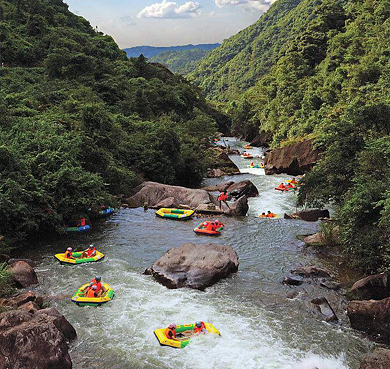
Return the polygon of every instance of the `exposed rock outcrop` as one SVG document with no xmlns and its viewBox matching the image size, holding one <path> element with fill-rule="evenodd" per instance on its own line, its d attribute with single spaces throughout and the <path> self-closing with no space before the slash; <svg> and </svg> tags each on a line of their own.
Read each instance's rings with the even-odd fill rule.
<svg viewBox="0 0 390 369">
<path fill-rule="evenodd" d="M 275 174 L 286 173 L 292 175 L 300 175 L 305 173 L 311 169 L 318 160 L 320 156 L 319 150 L 313 150 L 313 140 L 307 140 L 268 152 L 267 152 L 264 163 L 265 165 L 265 174 Z"/>
<path fill-rule="evenodd" d="M 319 245 L 324 243 L 324 239 L 323 238 L 322 233 L 315 233 L 315 234 L 305 237 L 303 241 L 308 245 L 310 246 L 313 245 Z"/>
<path fill-rule="evenodd" d="M 201 189 L 191 189 L 179 186 L 166 185 L 155 182 L 147 181 L 138 186 L 134 190 L 134 195 L 125 200 L 130 208 L 135 208 L 143 206 L 146 202 L 149 207 L 154 207 L 165 201 L 172 201 L 172 197 L 176 203 L 190 206 L 190 207 L 195 208 L 200 204 L 217 203 L 216 197 Z"/>
<path fill-rule="evenodd" d="M 379 300 L 349 301 L 347 308 L 347 312 L 352 328 L 363 331 L 375 337 L 379 342 L 390 343 L 390 297 L 385 299 Z"/>
<path fill-rule="evenodd" d="M 303 282 L 303 278 L 299 276 L 287 276 L 283 278 L 282 283 L 288 285 L 295 285 L 293 286 L 301 285 Z"/>
<path fill-rule="evenodd" d="M 329 211 L 326 209 L 320 210 L 322 209 L 314 209 L 310 210 L 307 210 L 296 212 L 297 213 L 287 214 L 285 212 L 284 217 L 286 219 L 295 219 L 307 221 L 316 221 L 320 218 L 329 218 L 330 216 Z"/>
<path fill-rule="evenodd" d="M 354 283 L 354 284 L 350 290 L 351 293 L 358 294 L 362 298 L 367 300 L 371 299 L 380 300 L 385 298 L 390 297 L 390 275 L 383 273 L 380 274 L 372 275 L 361 279 Z"/>
<path fill-rule="evenodd" d="M 312 300 L 311 303 L 314 304 L 317 309 L 322 315 L 325 321 L 329 322 L 333 322 L 338 321 L 338 318 L 326 298 L 322 297 L 323 298 L 317 298 Z"/>
<path fill-rule="evenodd" d="M 8 260 L 8 264 L 11 265 L 19 261 L 21 261 L 25 262 L 31 266 L 33 269 L 35 266 L 35 262 L 30 259 L 23 259 L 11 258 Z"/>
<path fill-rule="evenodd" d="M 246 196 L 242 196 L 236 201 L 235 201 L 233 205 L 230 205 L 230 209 L 227 210 L 223 213 L 228 216 L 245 216 L 247 213 L 249 208 L 247 198 Z"/>
<path fill-rule="evenodd" d="M 244 195 L 247 197 L 255 197 L 259 195 L 259 193 L 255 185 L 249 180 L 245 180 L 233 184 L 227 188 L 229 198 L 238 198 Z"/>
<path fill-rule="evenodd" d="M 367 355 L 365 355 L 360 365 L 360 369 L 389 369 L 390 367 L 390 350 L 388 349 L 378 347 L 371 353 Z"/>
<path fill-rule="evenodd" d="M 207 171 L 206 176 L 210 178 L 223 176 L 224 175 L 229 175 L 241 173 L 237 167 L 230 159 L 227 152 L 223 149 L 218 147 L 213 147 L 208 149 L 211 153 L 211 157 L 214 159 Z"/>
<path fill-rule="evenodd" d="M 38 283 L 37 276 L 34 270 L 29 264 L 24 261 L 17 261 L 9 265 L 9 269 L 13 275 L 15 282 L 16 287 L 22 288 L 30 286 Z"/>
<path fill-rule="evenodd" d="M 186 243 L 178 248 L 172 248 L 168 251 L 148 269 L 144 273 L 152 275 L 162 284 L 169 288 L 175 288 L 186 287 L 203 290 L 207 287 L 212 285 L 221 279 L 238 270 L 238 257 L 235 251 L 229 246 L 211 243 L 200 245 L 192 243 Z"/>
<path fill-rule="evenodd" d="M 244 180 L 236 183 L 233 181 L 229 181 L 218 185 L 201 188 L 209 192 L 224 191 L 228 191 L 228 198 L 238 198 L 244 195 L 247 197 L 255 197 L 259 194 L 257 189 L 255 185 L 249 180 Z"/>
<path fill-rule="evenodd" d="M 75 338 L 76 334 L 75 330 L 65 318 L 56 310 L 52 308 L 30 312 L 24 309 L 5 312 L 0 315 L 0 368 L 7 368 L 30 369 L 68 369 L 72 368 L 71 359 L 68 350 L 67 341 Z"/>
</svg>

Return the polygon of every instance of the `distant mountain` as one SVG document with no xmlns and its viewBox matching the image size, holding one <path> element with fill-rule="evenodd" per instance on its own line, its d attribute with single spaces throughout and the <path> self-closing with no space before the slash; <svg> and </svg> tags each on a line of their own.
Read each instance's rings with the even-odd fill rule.
<svg viewBox="0 0 390 369">
<path fill-rule="evenodd" d="M 129 58 L 132 57 L 139 57 L 142 53 L 146 58 L 151 58 L 155 56 L 160 53 L 170 51 L 178 51 L 194 49 L 210 50 L 214 49 L 220 45 L 218 42 L 213 44 L 202 44 L 194 45 L 192 44 L 176 46 L 163 47 L 145 46 L 138 46 L 129 48 L 125 48 L 124 50 Z"/>
<path fill-rule="evenodd" d="M 174 73 L 179 73 L 185 75 L 193 71 L 201 60 L 212 51 L 195 48 L 194 49 L 184 50 L 166 51 L 158 54 L 150 60 L 153 62 L 157 62 L 166 66 Z"/>
</svg>

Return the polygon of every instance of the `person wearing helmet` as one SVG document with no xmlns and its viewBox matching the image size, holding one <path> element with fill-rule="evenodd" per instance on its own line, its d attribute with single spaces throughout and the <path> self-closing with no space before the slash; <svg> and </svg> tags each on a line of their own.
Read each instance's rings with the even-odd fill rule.
<svg viewBox="0 0 390 369">
<path fill-rule="evenodd" d="M 89 285 L 83 291 L 87 293 L 93 286 L 96 286 L 96 297 L 98 297 L 102 296 L 105 292 L 105 290 L 101 282 L 101 278 L 100 276 L 96 276 Z"/>
<path fill-rule="evenodd" d="M 196 321 L 198 322 L 195 322 L 194 329 L 194 333 L 196 334 L 205 333 L 207 332 L 204 322 L 200 321 Z"/>
<path fill-rule="evenodd" d="M 95 247 L 92 243 L 91 245 L 89 245 L 87 249 L 82 252 L 81 258 L 88 258 L 96 256 L 96 245 Z"/>
<path fill-rule="evenodd" d="M 68 247 L 64 255 L 65 258 L 71 259 L 75 259 L 72 254 L 73 249 L 70 247 Z"/>
<path fill-rule="evenodd" d="M 86 293 L 86 297 L 90 298 L 94 298 L 98 297 L 97 294 L 96 289 L 97 291 L 97 287 L 98 286 L 94 285 L 89 289 L 88 289 Z"/>
<path fill-rule="evenodd" d="M 167 338 L 170 339 L 175 339 L 176 335 L 175 333 L 176 325 L 177 324 L 171 323 L 165 330 L 164 332 Z"/>
</svg>

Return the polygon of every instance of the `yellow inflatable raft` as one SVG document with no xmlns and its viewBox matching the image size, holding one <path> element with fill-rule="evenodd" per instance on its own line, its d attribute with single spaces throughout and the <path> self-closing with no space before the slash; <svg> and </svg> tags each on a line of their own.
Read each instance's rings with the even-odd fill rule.
<svg viewBox="0 0 390 369">
<path fill-rule="evenodd" d="M 85 293 L 82 291 L 91 284 L 88 283 L 83 285 L 78 289 L 74 295 L 71 300 L 76 304 L 79 306 L 99 306 L 112 300 L 114 296 L 114 292 L 109 285 L 110 284 L 103 284 L 105 291 L 103 295 L 99 297 L 93 298 L 89 297 L 85 297 Z"/>
<path fill-rule="evenodd" d="M 190 219 L 194 212 L 194 210 L 179 209 L 171 208 L 161 208 L 156 212 L 156 216 L 163 218 L 182 220 Z"/>
<path fill-rule="evenodd" d="M 81 258 L 82 252 L 73 252 L 72 256 L 76 258 L 74 259 L 65 258 L 65 254 L 64 253 L 60 254 L 56 254 L 55 257 L 61 264 L 69 264 L 73 265 L 87 263 L 92 262 L 96 262 L 102 260 L 105 256 L 104 254 L 98 251 L 96 251 L 96 256 L 87 258 Z"/>
<path fill-rule="evenodd" d="M 200 335 L 199 334 L 195 334 L 194 330 L 195 324 L 190 324 L 186 325 L 177 325 L 175 330 L 176 338 L 174 339 L 169 339 L 165 334 L 166 328 L 156 329 L 154 333 L 159 342 L 162 346 L 164 345 L 176 348 L 183 348 L 188 345 L 192 337 Z M 215 334 L 220 335 L 220 332 L 210 323 L 204 322 L 205 327 L 208 332 Z"/>
</svg>

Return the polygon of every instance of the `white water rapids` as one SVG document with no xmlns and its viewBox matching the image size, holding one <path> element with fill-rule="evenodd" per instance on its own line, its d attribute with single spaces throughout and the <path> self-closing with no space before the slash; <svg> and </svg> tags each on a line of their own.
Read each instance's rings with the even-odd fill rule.
<svg viewBox="0 0 390 369">
<path fill-rule="evenodd" d="M 242 219 L 220 218 L 226 226 L 222 236 L 211 241 L 231 245 L 240 257 L 239 272 L 202 292 L 188 289 L 170 290 L 156 282 L 151 276 L 145 276 L 141 273 L 171 247 L 181 245 L 185 242 L 210 242 L 208 238 L 194 234 L 192 230 L 201 221 L 202 217 L 186 222 L 177 222 L 156 218 L 152 210 L 145 212 L 141 209 L 122 209 L 108 220 L 99 224 L 88 234 L 70 236 L 50 242 L 37 242 L 34 257 L 37 261 L 40 281 L 39 292 L 51 296 L 53 305 L 76 327 L 78 339 L 70 345 L 74 368 L 133 369 L 181 368 L 186 369 L 310 369 L 358 369 L 361 356 L 372 349 L 372 343 L 342 325 L 331 325 L 309 314 L 304 303 L 297 298 L 289 301 L 285 295 L 291 288 L 281 285 L 280 280 L 291 268 L 308 263 L 322 264 L 312 253 L 305 251 L 296 234 L 313 233 L 317 228 L 317 224 L 282 219 L 283 213 L 295 211 L 294 193 L 281 193 L 273 189 L 281 182 L 292 177 L 284 175 L 265 176 L 263 169 L 248 169 L 249 161 L 235 155 L 234 160 L 244 174 L 234 177 L 235 181 L 250 178 L 258 188 L 261 196 L 249 200 L 250 208 L 248 216 Z M 170 323 L 186 324 L 197 320 L 209 321 L 221 331 L 221 337 L 210 335 L 195 338 L 184 350 L 160 346 L 153 333 L 153 329 L 165 327 Z M 116 295 L 113 301 L 99 308 L 77 306 L 70 301 L 75 289 L 98 274 L 114 288 Z M 106 256 L 102 262 L 78 266 L 61 266 L 53 257 L 54 253 L 63 252 L 68 245 L 75 247 L 96 243 Z M 268 209 L 281 215 L 281 219 L 267 220 L 256 217 Z M 207 180 L 210 185 L 230 178 Z M 242 143 L 230 140 L 231 146 L 243 147 Z M 262 154 L 257 148 L 254 154 Z M 261 158 L 250 161 L 260 162 Z"/>
</svg>

